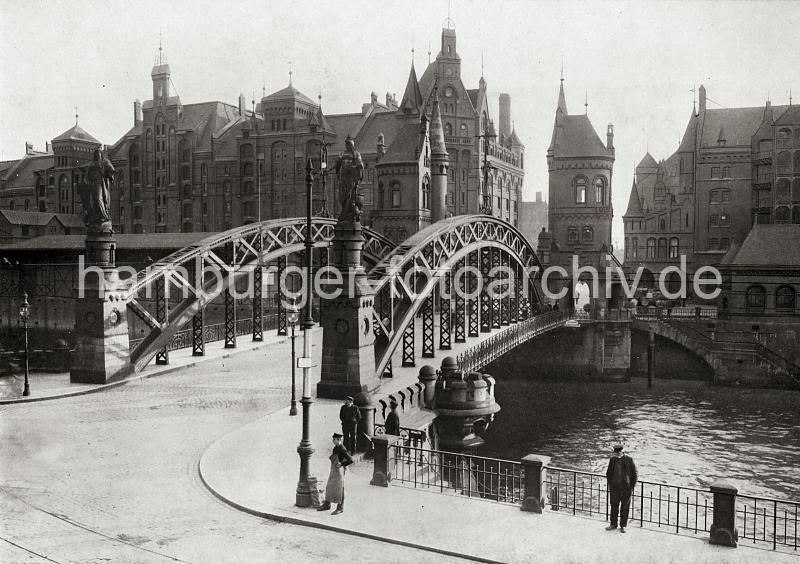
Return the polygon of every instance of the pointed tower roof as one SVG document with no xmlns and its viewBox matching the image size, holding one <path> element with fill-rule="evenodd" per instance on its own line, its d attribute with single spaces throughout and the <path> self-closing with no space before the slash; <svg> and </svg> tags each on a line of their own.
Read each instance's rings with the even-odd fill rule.
<svg viewBox="0 0 800 564">
<path fill-rule="evenodd" d="M 308 123 L 309 127 L 313 127 L 325 131 L 333 131 L 329 124 L 320 106 L 312 113 Z"/>
<path fill-rule="evenodd" d="M 639 163 L 636 168 L 657 168 L 658 164 L 652 155 L 648 151 Z"/>
<path fill-rule="evenodd" d="M 626 211 L 623 217 L 642 217 L 644 214 L 642 208 L 635 176 L 632 183 L 628 206 Z"/>
<path fill-rule="evenodd" d="M 100 145 L 102 143 L 84 130 L 76 123 L 75 125 L 63 133 L 53 139 L 52 141 L 66 141 L 70 140 L 75 141 L 80 141 L 92 143 Z"/>
<path fill-rule="evenodd" d="M 519 147 L 524 147 L 524 145 L 519 138 L 516 133 L 515 128 L 512 128 L 512 131 L 510 135 L 508 140 L 512 147 L 518 146 Z"/>
<path fill-rule="evenodd" d="M 430 136 L 431 154 L 434 158 L 439 157 L 448 157 L 440 111 L 437 89 L 434 89 L 434 94 L 432 114 L 430 125 Z"/>
<path fill-rule="evenodd" d="M 422 109 L 423 101 L 413 62 L 412 63 L 408 79 L 400 107 L 403 113 L 411 114 L 420 113 Z"/>
<path fill-rule="evenodd" d="M 560 87 L 558 100 L 557 111 L 561 111 L 565 115 L 569 114 L 568 113 L 565 98 L 563 83 L 563 77 L 560 83 Z"/>
</svg>

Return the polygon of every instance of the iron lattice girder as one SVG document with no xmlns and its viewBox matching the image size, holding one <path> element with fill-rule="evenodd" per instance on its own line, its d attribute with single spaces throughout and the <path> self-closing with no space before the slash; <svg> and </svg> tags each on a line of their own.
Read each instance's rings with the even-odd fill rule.
<svg viewBox="0 0 800 564">
<path fill-rule="evenodd" d="M 245 225 L 207 238 L 171 254 L 138 273 L 126 292 L 125 300 L 131 311 L 152 329 L 129 355 L 137 372 L 146 366 L 159 349 L 166 346 L 178 330 L 184 326 L 209 303 L 240 279 L 248 275 L 256 265 L 265 265 L 280 257 L 303 250 L 305 238 L 305 218 L 290 218 Z M 162 323 L 138 301 L 143 297 L 147 298 L 158 282 L 163 282 L 167 293 L 183 297 L 170 311 L 169 319 Z M 373 230 L 364 228 L 365 241 L 363 252 L 364 260 L 376 264 L 395 247 L 393 242 Z M 336 220 L 325 218 L 313 218 L 311 236 L 315 247 L 326 248 L 332 244 Z M 200 270 L 214 269 L 221 274 L 219 285 L 216 278 L 203 280 L 200 287 L 191 284 L 182 271 L 190 272 L 199 265 Z"/>
<path fill-rule="evenodd" d="M 390 293 L 392 301 L 391 320 L 387 323 L 380 314 L 375 313 L 376 336 L 375 345 L 376 373 L 381 375 L 393 352 L 402 340 L 402 334 L 427 297 L 431 294 L 445 272 L 450 271 L 458 262 L 473 252 L 478 253 L 483 249 L 496 249 L 507 254 L 527 273 L 541 268 L 535 250 L 520 232 L 510 224 L 490 216 L 456 216 L 435 223 L 415 234 L 397 247 L 369 272 L 368 278 L 378 300 L 386 293 Z M 410 272 L 416 268 L 427 272 L 427 276 L 415 276 Z"/>
<path fill-rule="evenodd" d="M 466 274 L 458 278 L 454 277 L 451 281 L 451 287 L 454 288 L 452 298 L 455 309 L 453 313 L 454 337 L 456 343 L 466 342 L 466 320 L 465 295 L 468 290 L 467 285 Z M 456 271 L 463 270 L 466 262 L 464 257 L 457 262 Z"/>
</svg>

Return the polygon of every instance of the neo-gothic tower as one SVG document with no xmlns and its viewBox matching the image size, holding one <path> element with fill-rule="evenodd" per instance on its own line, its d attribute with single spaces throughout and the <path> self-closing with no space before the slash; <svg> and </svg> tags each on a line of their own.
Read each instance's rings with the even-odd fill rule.
<svg viewBox="0 0 800 564">
<path fill-rule="evenodd" d="M 551 263 L 563 265 L 569 272 L 573 254 L 579 256 L 579 265 L 606 268 L 606 255 L 611 252 L 611 229 L 613 213 L 611 193 L 613 165 L 615 152 L 613 144 L 613 125 L 609 124 L 607 131 L 607 143 L 603 144 L 586 114 L 568 115 L 562 78 L 551 143 L 547 153 L 549 177 L 549 235 L 552 239 L 551 250 Z"/>
</svg>

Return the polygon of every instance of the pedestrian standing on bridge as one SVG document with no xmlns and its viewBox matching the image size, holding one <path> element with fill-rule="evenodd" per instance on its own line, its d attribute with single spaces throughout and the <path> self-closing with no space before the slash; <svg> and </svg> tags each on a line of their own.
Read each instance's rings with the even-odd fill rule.
<svg viewBox="0 0 800 564">
<path fill-rule="evenodd" d="M 638 478 L 637 470 L 634 462 L 631 457 L 623 453 L 623 445 L 615 445 L 613 454 L 610 459 L 607 471 L 607 485 L 610 496 L 611 509 L 610 514 L 610 524 L 605 530 L 615 530 L 619 524 L 621 533 L 625 533 L 627 524 L 632 493 Z"/>
<path fill-rule="evenodd" d="M 353 396 L 345 396 L 345 403 L 340 409 L 340 418 L 344 440 L 344 446 L 349 452 L 356 453 L 356 435 L 358 423 L 361 418 L 360 409 L 353 404 Z"/>
<path fill-rule="evenodd" d="M 338 433 L 332 434 L 333 450 L 329 458 L 331 462 L 331 466 L 325 492 L 325 502 L 316 510 L 321 511 L 330 509 L 332 503 L 336 503 L 337 507 L 332 513 L 333 515 L 342 514 L 344 507 L 344 499 L 345 491 L 344 476 L 346 472 L 346 468 L 353 463 L 353 459 L 346 449 L 342 444 L 342 435 Z"/>
<path fill-rule="evenodd" d="M 390 412 L 387 416 L 385 422 L 385 434 L 391 435 L 400 436 L 400 421 L 397 412 L 398 403 L 393 398 L 390 402 Z"/>
</svg>

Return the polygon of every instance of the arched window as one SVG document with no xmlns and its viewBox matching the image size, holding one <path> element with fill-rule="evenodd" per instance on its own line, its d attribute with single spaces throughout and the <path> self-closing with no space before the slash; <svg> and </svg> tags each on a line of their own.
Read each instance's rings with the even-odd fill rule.
<svg viewBox="0 0 800 564">
<path fill-rule="evenodd" d="M 669 239 L 669 259 L 677 259 L 679 256 L 679 242 L 678 238 L 674 237 Z"/>
<path fill-rule="evenodd" d="M 794 172 L 796 173 L 800 173 L 800 150 L 798 150 L 794 152 Z M 800 129 L 797 130 L 800 131 Z"/>
<path fill-rule="evenodd" d="M 800 224 L 800 205 L 795 205 L 792 210 L 792 223 L 795 224 Z"/>
<path fill-rule="evenodd" d="M 253 159 L 253 148 L 251 144 L 245 144 L 240 147 L 240 157 L 243 159 Z"/>
<path fill-rule="evenodd" d="M 467 124 L 462 122 L 459 127 L 460 131 L 461 136 L 467 136 L 469 135 L 468 128 Z"/>
<path fill-rule="evenodd" d="M 665 219 L 664 217 L 660 217 L 659 220 L 659 230 L 663 230 L 662 231 L 666 230 L 666 224 Z"/>
<path fill-rule="evenodd" d="M 151 154 L 153 150 L 153 136 L 152 131 L 151 129 L 147 129 L 146 134 L 146 138 L 145 142 L 146 148 L 146 153 Z"/>
<path fill-rule="evenodd" d="M 631 246 L 631 258 L 638 258 L 638 238 L 633 237 L 631 241 L 632 241 Z"/>
<path fill-rule="evenodd" d="M 595 186 L 595 203 L 599 205 L 603 205 L 606 200 L 606 185 L 604 177 L 597 177 L 594 182 Z"/>
<path fill-rule="evenodd" d="M 667 254 L 667 238 L 658 238 L 658 252 L 657 254 L 658 258 L 666 258 Z"/>
<path fill-rule="evenodd" d="M 46 201 L 44 200 L 40 200 L 38 206 L 38 211 L 41 212 L 46 212 Z"/>
<path fill-rule="evenodd" d="M 422 187 L 422 209 L 430 209 L 430 181 L 427 175 L 423 178 Z"/>
<path fill-rule="evenodd" d="M 752 285 L 746 291 L 746 304 L 748 311 L 764 311 L 765 305 L 765 291 L 763 287 L 759 285 Z"/>
<path fill-rule="evenodd" d="M 776 309 L 781 310 L 795 310 L 796 291 L 790 286 L 784 286 L 780 286 L 776 291 Z"/>
<path fill-rule="evenodd" d="M 185 203 L 183 206 L 183 217 L 186 218 L 192 218 L 193 214 L 193 204 L 189 203 Z"/>
<path fill-rule="evenodd" d="M 251 201 L 246 201 L 243 206 L 244 216 L 247 217 L 252 217 L 255 215 L 254 210 L 254 203 Z"/>
<path fill-rule="evenodd" d="M 575 182 L 575 202 L 581 204 L 586 204 L 586 192 L 587 188 L 586 183 L 586 179 L 583 177 L 576 177 Z"/>
<path fill-rule="evenodd" d="M 391 194 L 391 204 L 393 208 L 399 208 L 401 205 L 401 189 L 399 184 L 395 183 L 392 187 Z"/>
<path fill-rule="evenodd" d="M 252 162 L 246 162 L 243 166 L 243 176 L 248 177 L 252 177 L 254 174 L 254 166 Z"/>
<path fill-rule="evenodd" d="M 777 133 L 777 142 L 779 148 L 786 148 L 791 147 L 791 138 L 792 134 L 791 129 L 787 128 L 781 128 Z"/>
<path fill-rule="evenodd" d="M 775 223 L 789 223 L 791 218 L 790 214 L 790 210 L 788 206 L 779 206 L 775 211 Z"/>
<path fill-rule="evenodd" d="M 252 196 L 254 191 L 254 185 L 252 181 L 247 181 L 242 184 L 242 195 L 246 197 L 248 196 Z"/>
<path fill-rule="evenodd" d="M 729 250 L 730 246 L 730 239 L 726 237 L 727 238 L 721 238 L 719 244 L 719 248 L 721 251 L 725 251 Z"/>
<path fill-rule="evenodd" d="M 789 174 L 791 171 L 791 154 L 787 151 L 783 151 L 778 153 L 776 161 L 777 161 L 778 174 Z"/>
<path fill-rule="evenodd" d="M 630 240 L 626 236 L 625 240 L 624 257 L 628 259 L 630 252 Z"/>
<path fill-rule="evenodd" d="M 579 242 L 579 237 L 578 228 L 573 226 L 569 226 L 567 234 L 567 239 L 568 243 L 572 243 L 573 244 Z"/>
<path fill-rule="evenodd" d="M 656 238 L 647 238 L 647 258 L 652 259 L 656 258 Z"/>
<path fill-rule="evenodd" d="M 451 123 L 447 122 L 444 125 L 444 132 L 445 136 L 452 136 L 453 130 Z"/>
<path fill-rule="evenodd" d="M 790 196 L 790 181 L 786 178 L 780 178 L 776 184 L 776 197 L 788 199 Z"/>
</svg>

